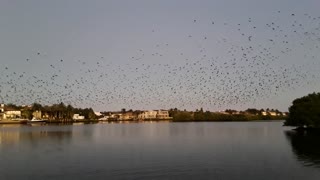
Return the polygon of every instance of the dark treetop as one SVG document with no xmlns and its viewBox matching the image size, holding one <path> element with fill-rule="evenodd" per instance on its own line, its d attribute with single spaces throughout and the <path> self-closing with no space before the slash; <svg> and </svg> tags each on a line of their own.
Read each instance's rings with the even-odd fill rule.
<svg viewBox="0 0 320 180">
<path fill-rule="evenodd" d="M 289 109 L 289 115 L 284 125 L 303 127 L 305 126 L 311 128 L 320 128 L 320 93 L 313 93 L 308 95 L 294 100 L 292 105 Z"/>
</svg>

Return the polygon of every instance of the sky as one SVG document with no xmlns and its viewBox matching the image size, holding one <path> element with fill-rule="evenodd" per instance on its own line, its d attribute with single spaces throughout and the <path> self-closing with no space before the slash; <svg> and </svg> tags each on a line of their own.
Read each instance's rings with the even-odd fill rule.
<svg viewBox="0 0 320 180">
<path fill-rule="evenodd" d="M 286 111 L 294 99 L 320 90 L 320 50 L 320 15 L 319 11 L 320 1 L 316 0 L 220 0 L 112 0 L 53 0 L 0 0 L 0 103 L 30 104 L 36 102 L 44 104 L 50 104 L 62 102 L 78 107 L 92 107 L 97 111 L 128 109 L 164 109 L 175 108 L 193 110 L 201 108 L 212 111 L 231 109 L 244 110 L 248 108 L 273 108 Z"/>
</svg>

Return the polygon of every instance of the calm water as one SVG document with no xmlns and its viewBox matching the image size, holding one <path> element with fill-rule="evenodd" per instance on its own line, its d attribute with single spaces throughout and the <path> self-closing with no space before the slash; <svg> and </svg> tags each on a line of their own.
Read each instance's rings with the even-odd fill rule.
<svg viewBox="0 0 320 180">
<path fill-rule="evenodd" d="M 282 127 L 283 121 L 277 122 L 226 122 L 212 123 L 208 122 L 198 123 L 146 123 L 112 124 L 75 125 L 61 126 L 0 126 L 0 180 L 6 180 L 19 179 L 23 180 L 64 179 L 186 179 L 250 179 L 254 180 L 287 179 L 320 179 L 320 154 L 319 138 L 313 136 L 296 134 L 287 130 L 290 128 Z"/>
</svg>

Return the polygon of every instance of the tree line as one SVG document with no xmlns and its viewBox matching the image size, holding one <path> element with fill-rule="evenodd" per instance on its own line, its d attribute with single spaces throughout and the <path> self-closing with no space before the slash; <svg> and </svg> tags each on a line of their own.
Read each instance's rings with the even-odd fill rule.
<svg viewBox="0 0 320 180">
<path fill-rule="evenodd" d="M 224 111 L 224 113 L 205 111 L 204 112 L 202 108 L 199 110 L 194 111 L 196 112 L 190 111 L 183 110 L 183 111 L 176 109 L 170 109 L 169 112 L 170 117 L 173 117 L 173 121 L 243 121 L 264 120 L 274 120 L 285 119 L 285 116 L 277 110 L 271 110 L 267 109 L 266 113 L 268 114 L 264 115 L 261 113 L 265 111 L 263 109 L 259 110 L 253 108 L 243 111 L 239 112 L 235 110 L 228 109 Z M 275 112 L 279 115 L 273 116 L 269 113 L 271 112 Z"/>
<path fill-rule="evenodd" d="M 289 109 L 289 115 L 285 122 L 285 125 L 290 126 L 294 126 L 302 128 L 320 128 L 320 93 L 313 93 L 306 96 L 299 98 L 295 99 Z"/>
<path fill-rule="evenodd" d="M 76 114 L 80 114 L 78 115 L 84 116 L 85 119 L 90 120 L 96 119 L 96 116 L 92 108 L 76 108 L 71 105 L 66 105 L 62 102 L 58 104 L 48 105 L 42 105 L 38 103 L 33 103 L 30 108 L 30 106 L 19 106 L 12 104 L 7 104 L 5 108 L 10 109 L 20 110 L 21 112 L 21 117 L 27 119 L 32 119 L 33 117 L 33 113 L 37 111 L 46 116 L 50 120 L 64 120 L 68 121 L 73 119 L 73 115 Z"/>
</svg>

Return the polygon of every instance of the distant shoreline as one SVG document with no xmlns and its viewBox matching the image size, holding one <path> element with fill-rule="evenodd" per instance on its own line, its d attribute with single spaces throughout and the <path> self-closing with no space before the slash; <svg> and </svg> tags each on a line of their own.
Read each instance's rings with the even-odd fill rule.
<svg viewBox="0 0 320 180">
<path fill-rule="evenodd" d="M 45 122 L 42 122 L 42 124 L 64 124 L 83 123 L 108 123 L 128 123 L 132 122 L 134 123 L 153 122 L 167 122 L 178 123 L 197 122 L 268 122 L 279 121 L 283 121 L 284 119 L 261 120 L 240 120 L 236 121 L 222 120 L 214 120 L 216 121 L 210 120 L 173 120 L 155 119 L 150 119 L 146 120 L 107 120 L 103 121 L 95 120 L 84 120 L 68 121 L 62 120 L 64 121 L 58 120 L 53 120 Z M 0 125 L 3 124 L 33 124 L 25 120 L 21 121 L 9 120 L 0 120 Z"/>
</svg>

